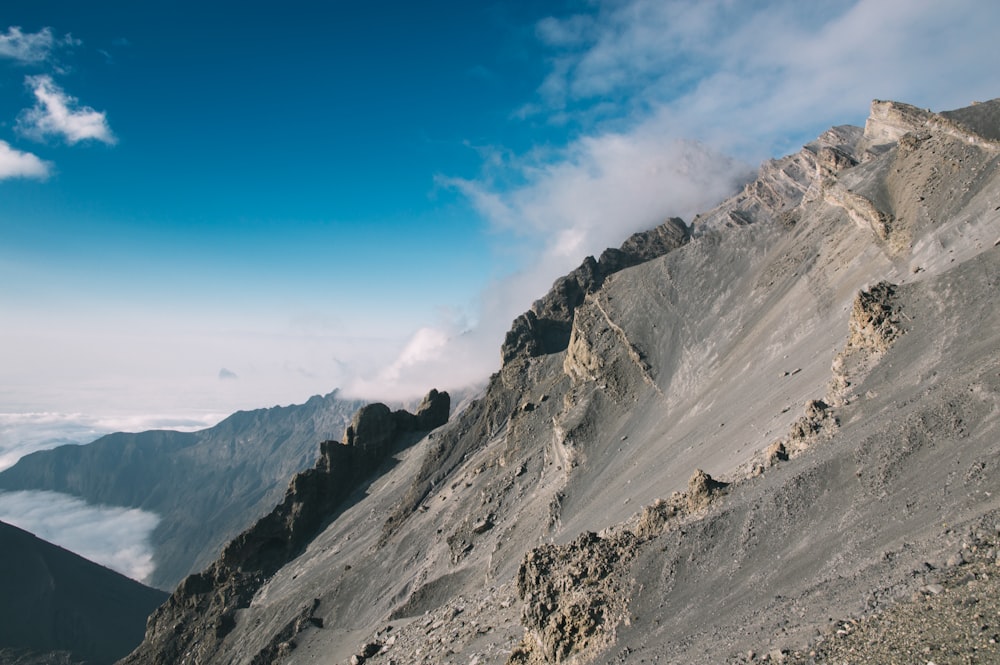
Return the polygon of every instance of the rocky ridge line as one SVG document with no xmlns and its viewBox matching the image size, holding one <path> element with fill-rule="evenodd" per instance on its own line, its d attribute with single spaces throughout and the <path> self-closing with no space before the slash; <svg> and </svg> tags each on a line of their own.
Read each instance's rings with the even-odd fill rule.
<svg viewBox="0 0 1000 665">
<path fill-rule="evenodd" d="M 690 238 L 689 229 L 680 218 L 670 218 L 653 229 L 633 234 L 618 248 L 608 248 L 596 259 L 589 255 L 577 269 L 556 280 L 548 293 L 533 303 L 529 310 L 515 319 L 501 347 L 502 369 L 491 377 L 482 398 L 475 400 L 461 414 L 459 427 L 448 430 L 435 440 L 406 494 L 384 523 L 381 540 L 383 544 L 392 536 L 439 482 L 455 469 L 458 464 L 476 449 L 501 434 L 510 423 L 511 415 L 526 399 L 530 359 L 561 352 L 569 346 L 575 312 L 589 294 L 596 293 L 610 276 L 627 268 L 655 259 L 687 243 Z"/>
<path fill-rule="evenodd" d="M 181 583 L 167 601 L 149 617 L 144 643 L 121 662 L 170 665 L 206 661 L 236 624 L 235 612 L 246 607 L 267 579 L 301 552 L 325 522 L 347 498 L 398 446 L 412 443 L 417 435 L 444 424 L 448 419 L 450 404 L 449 393 L 432 390 L 424 399 L 414 414 L 401 410 L 393 412 L 382 403 L 370 404 L 358 410 L 345 432 L 343 442 L 325 441 L 320 444 L 320 454 L 315 466 L 293 476 L 281 503 L 227 545 L 218 560 L 203 572 L 190 575 Z M 309 621 L 312 615 L 311 610 L 303 615 L 303 621 Z M 276 654 L 283 647 L 278 643 L 273 646 Z"/>
</svg>

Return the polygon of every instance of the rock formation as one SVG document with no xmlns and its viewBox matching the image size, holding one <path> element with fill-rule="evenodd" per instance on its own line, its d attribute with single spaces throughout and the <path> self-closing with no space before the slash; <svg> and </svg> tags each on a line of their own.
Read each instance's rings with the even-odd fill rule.
<svg viewBox="0 0 1000 665">
<path fill-rule="evenodd" d="M 411 443 L 414 436 L 446 423 L 451 402 L 448 393 L 432 390 L 424 399 L 415 415 L 402 410 L 392 412 L 384 403 L 369 404 L 358 410 L 345 432 L 343 442 L 325 441 L 320 444 L 320 454 L 315 466 L 293 477 L 281 503 L 227 545 L 216 562 L 205 571 L 187 576 L 168 599 L 149 619 L 145 643 L 124 662 L 165 664 L 206 662 L 217 649 L 219 642 L 236 626 L 236 612 L 248 606 L 254 595 L 272 574 L 298 555 L 325 521 L 331 519 L 351 493 L 361 485 L 397 447 Z M 313 613 L 307 612 L 304 620 L 309 620 Z"/>
<path fill-rule="evenodd" d="M 566 349 L 569 342 L 574 312 L 588 294 L 595 292 L 609 276 L 624 269 L 663 255 L 688 241 L 689 233 L 683 220 L 672 218 L 651 230 L 634 234 L 617 249 L 609 248 L 596 260 L 591 256 L 587 257 L 580 266 L 567 275 L 556 280 L 549 292 L 542 298 L 536 301 L 528 311 L 516 318 L 501 347 L 502 363 L 506 365 L 520 358 L 526 358 L 555 353 Z"/>
</svg>

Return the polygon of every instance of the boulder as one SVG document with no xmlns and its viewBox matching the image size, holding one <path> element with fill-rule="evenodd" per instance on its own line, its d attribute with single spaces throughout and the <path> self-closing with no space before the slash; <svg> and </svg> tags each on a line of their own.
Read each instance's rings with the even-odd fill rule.
<svg viewBox="0 0 1000 665">
<path fill-rule="evenodd" d="M 415 416 L 415 429 L 422 431 L 434 429 L 446 423 L 450 413 L 450 395 L 446 392 L 442 392 L 432 389 L 423 399 L 417 409 Z"/>
</svg>

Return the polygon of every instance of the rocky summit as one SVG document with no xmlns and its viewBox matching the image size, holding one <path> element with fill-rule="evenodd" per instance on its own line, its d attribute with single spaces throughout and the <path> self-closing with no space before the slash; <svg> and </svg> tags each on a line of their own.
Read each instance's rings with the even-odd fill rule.
<svg viewBox="0 0 1000 665">
<path fill-rule="evenodd" d="M 994 609 L 1000 506 L 1000 141 L 1000 99 L 942 113 L 876 100 L 865 127 L 834 127 L 794 155 L 771 161 L 737 194 L 687 223 L 672 219 L 581 265 L 516 320 L 501 349 L 502 367 L 478 398 L 444 424 L 447 408 L 430 396 L 431 419 L 374 406 L 360 410 L 342 442 L 324 443 L 316 466 L 295 477 L 279 507 L 229 544 L 214 565 L 184 581 L 149 621 L 146 638 L 127 663 L 349 663 L 353 664 L 887 662 L 883 644 L 912 647 L 908 662 L 1000 662 L 1000 622 Z"/>
</svg>

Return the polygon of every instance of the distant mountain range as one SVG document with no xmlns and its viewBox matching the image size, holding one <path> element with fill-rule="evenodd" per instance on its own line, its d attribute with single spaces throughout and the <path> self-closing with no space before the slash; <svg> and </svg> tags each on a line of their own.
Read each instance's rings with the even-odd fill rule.
<svg viewBox="0 0 1000 665">
<path fill-rule="evenodd" d="M 128 654 L 142 639 L 147 615 L 167 598 L 164 592 L 147 587 L 0 521 L 0 662 L 65 663 L 85 662 L 94 665 L 110 664 Z"/>
<path fill-rule="evenodd" d="M 74 495 L 96 504 L 139 508 L 156 513 L 162 519 L 151 537 L 156 567 L 148 583 L 161 589 L 172 589 L 186 574 L 202 569 L 217 557 L 224 544 L 279 502 L 290 477 L 316 460 L 320 440 L 340 438 L 355 411 L 363 405 L 362 401 L 341 399 L 336 392 L 310 398 L 305 404 L 237 412 L 211 428 L 195 432 L 157 431 L 109 434 L 87 445 L 69 445 L 28 455 L 0 474 L 0 490 L 49 490 Z"/>
</svg>

